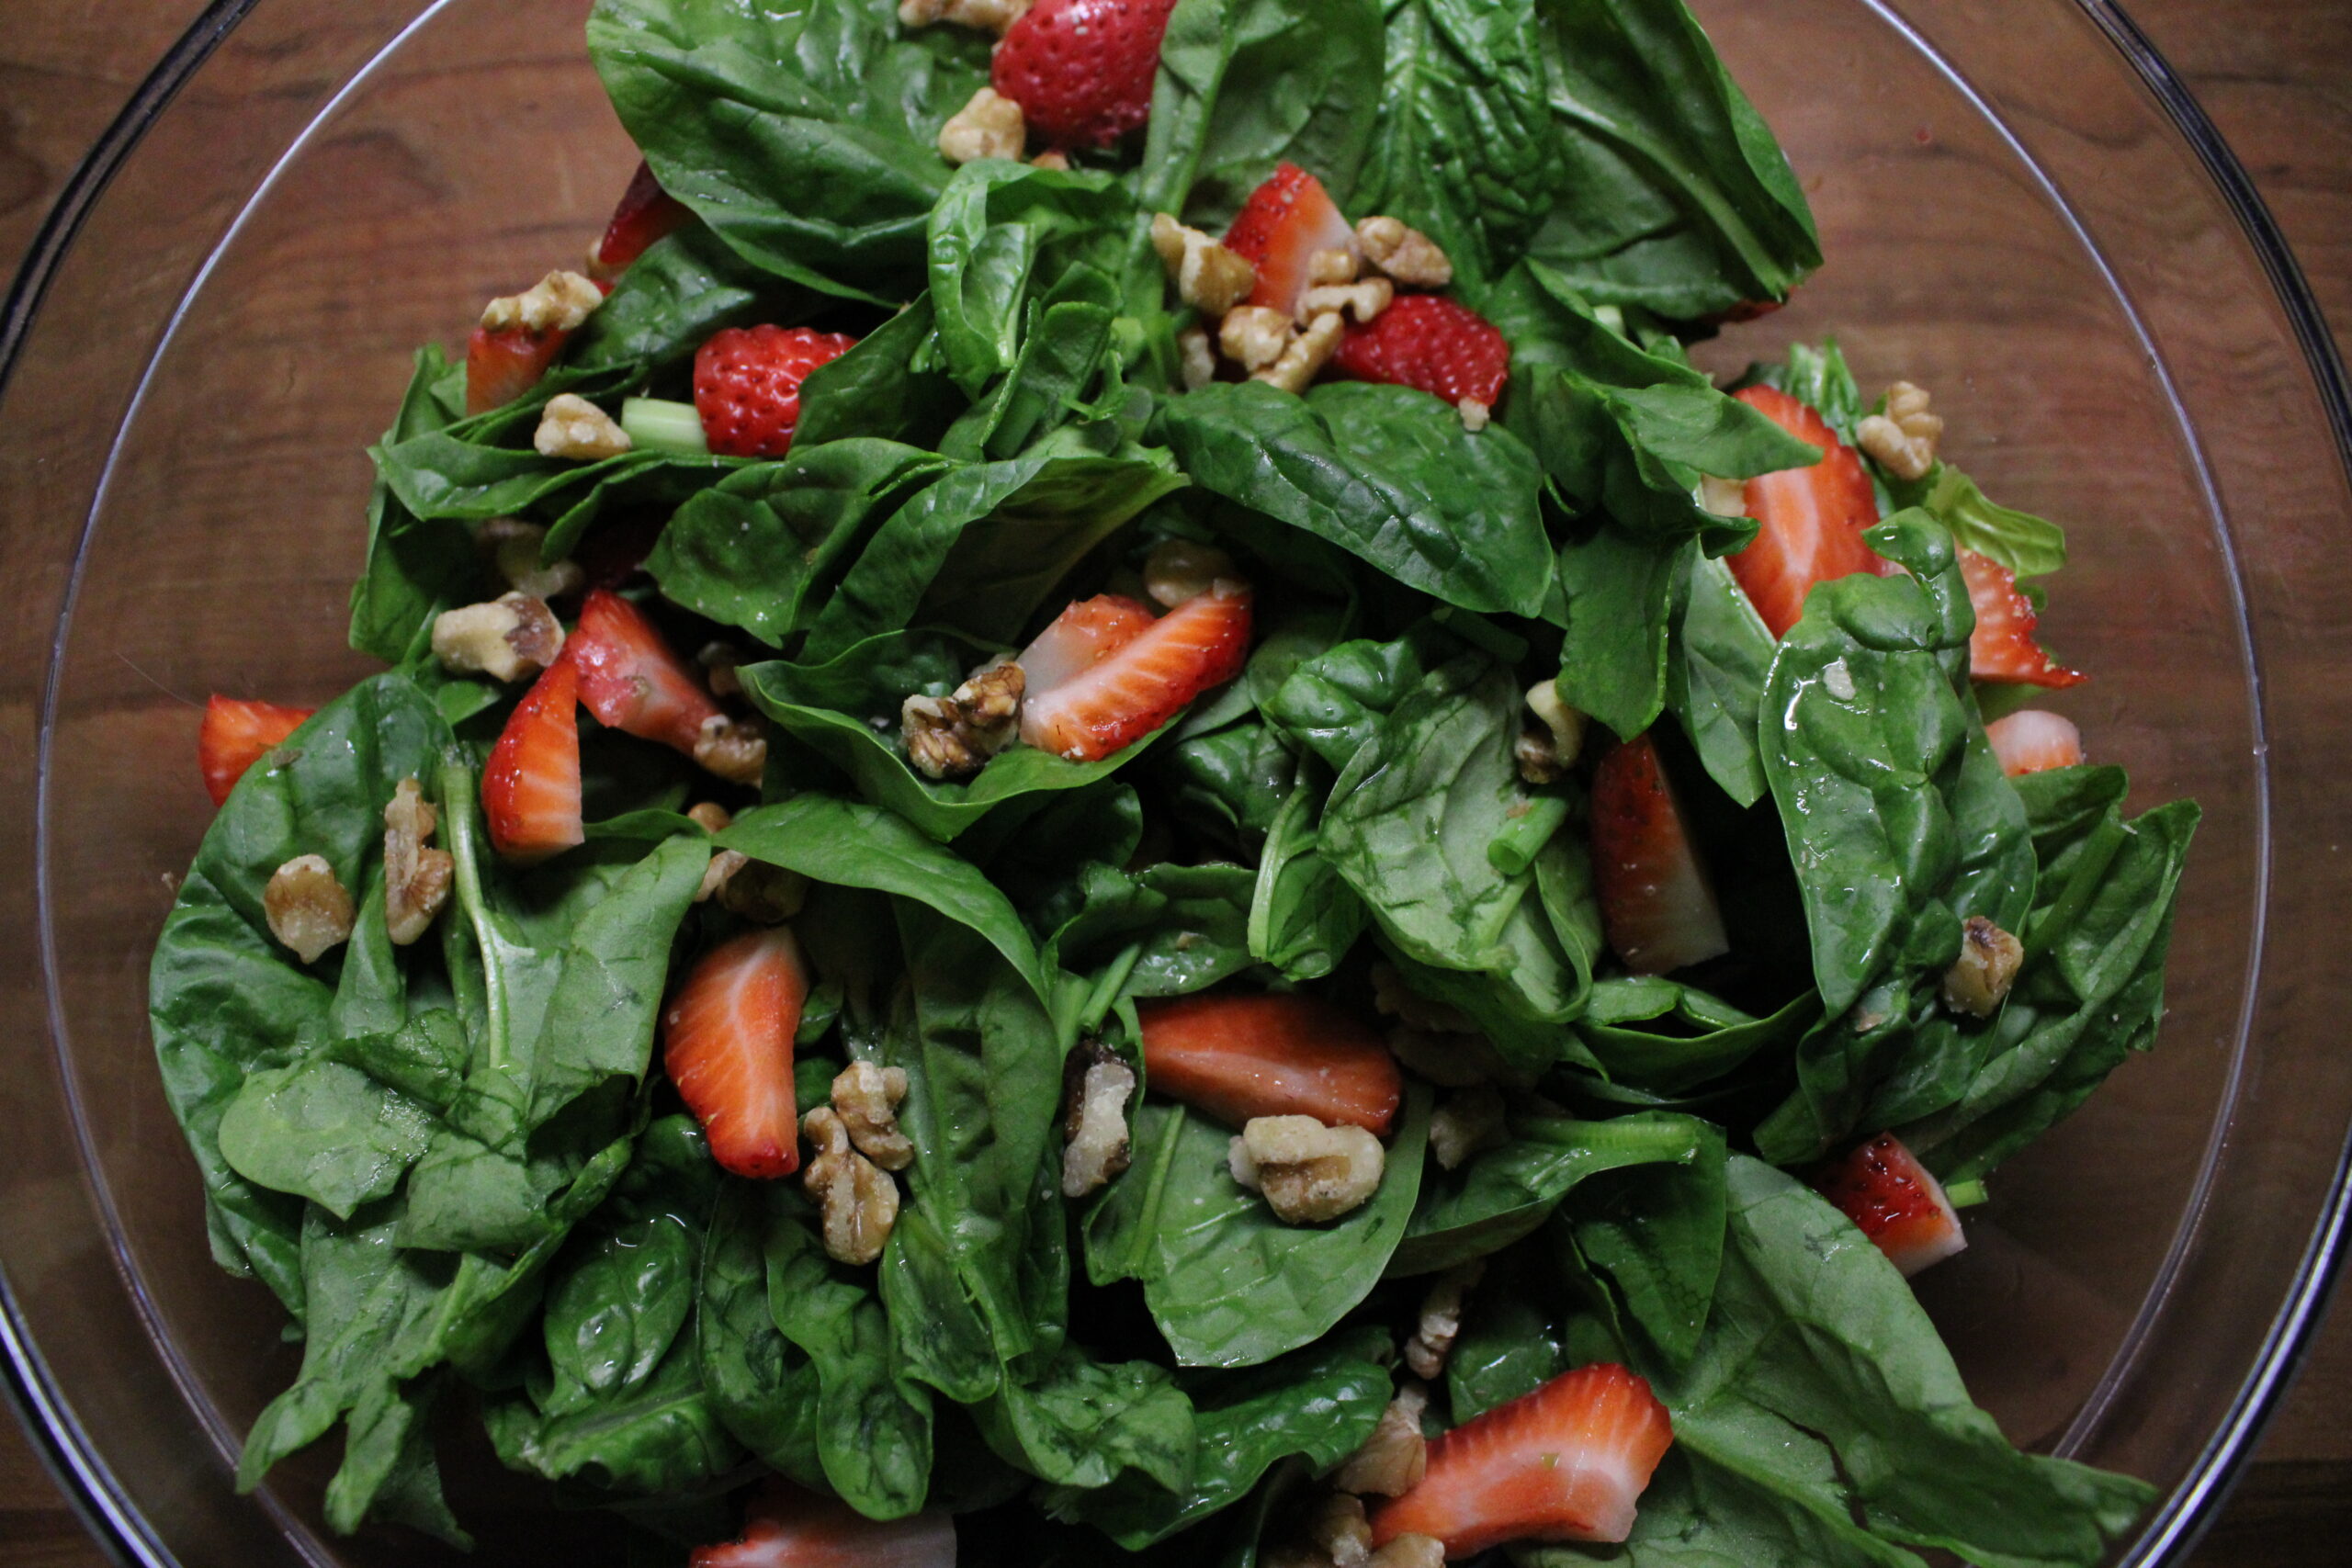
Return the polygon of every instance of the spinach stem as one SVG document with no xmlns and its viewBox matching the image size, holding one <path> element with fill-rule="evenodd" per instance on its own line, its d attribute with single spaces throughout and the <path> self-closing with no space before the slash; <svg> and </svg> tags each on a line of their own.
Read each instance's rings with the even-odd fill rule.
<svg viewBox="0 0 2352 1568">
<path fill-rule="evenodd" d="M 698 412 L 694 404 L 665 400 L 634 397 L 624 400 L 619 423 L 636 449 L 687 456 L 707 456 L 707 438 Z"/>
<path fill-rule="evenodd" d="M 488 909 L 480 874 L 477 805 L 474 793 L 475 773 L 458 751 L 448 752 L 436 773 L 435 784 L 454 864 L 457 896 L 473 930 L 482 962 L 485 1009 L 492 1064 L 503 1065 L 509 1055 L 509 1005 L 505 960 L 507 944 Z"/>
<path fill-rule="evenodd" d="M 1977 1179 L 1952 1183 L 1945 1188 L 1945 1196 L 1956 1211 L 1982 1204 L 1989 1200 L 1989 1190 L 1984 1181 Z"/>
<path fill-rule="evenodd" d="M 1080 1033 L 1090 1033 L 1098 1031 L 1139 959 L 1141 943 L 1129 943 L 1102 972 L 1089 993 L 1080 1015 Z"/>
</svg>

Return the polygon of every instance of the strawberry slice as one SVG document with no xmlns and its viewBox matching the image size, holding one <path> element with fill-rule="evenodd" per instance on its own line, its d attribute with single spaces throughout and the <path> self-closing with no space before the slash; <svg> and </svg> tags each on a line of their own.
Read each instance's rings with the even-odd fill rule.
<svg viewBox="0 0 2352 1568">
<path fill-rule="evenodd" d="M 202 718 L 198 743 L 198 761 L 205 785 L 216 807 L 224 804 L 236 783 L 247 771 L 311 716 L 315 709 L 288 707 L 256 700 L 233 699 L 215 694 L 209 697 Z"/>
<path fill-rule="evenodd" d="M 1971 675 L 1974 680 L 2062 688 L 2080 683 L 2088 677 L 2060 666 L 2035 640 L 2039 616 L 2031 603 L 2018 587 L 2014 572 L 1981 553 L 1962 547 L 1958 557 L 1975 614 L 1975 626 L 1970 640 Z"/>
<path fill-rule="evenodd" d="M 1175 0 L 1040 0 L 1007 29 L 992 58 L 991 85 L 996 92 L 1020 105 L 1026 126 L 1057 148 L 1110 145 L 1148 121 L 1161 43 Z"/>
<path fill-rule="evenodd" d="M 601 241 L 591 255 L 591 276 L 607 287 L 654 243 L 679 228 L 692 216 L 690 209 L 664 191 L 646 163 L 640 162 L 617 206 Z"/>
<path fill-rule="evenodd" d="M 665 1010 L 662 1021 L 665 1070 L 707 1133 L 713 1156 L 721 1168 L 749 1179 L 776 1179 L 791 1174 L 799 1165 L 798 1129 L 793 1075 L 793 1043 L 808 990 L 808 975 L 788 928 L 757 928 L 710 951 L 697 962 Z"/>
<path fill-rule="evenodd" d="M 1148 1086 L 1238 1128 L 1254 1117 L 1305 1114 L 1330 1125 L 1354 1125 L 1384 1136 L 1392 1126 L 1402 1095 L 1402 1073 L 1379 1035 L 1365 1022 L 1316 998 L 1291 994 L 1273 996 L 1194 996 L 1143 1004 L 1139 1010 Z"/>
<path fill-rule="evenodd" d="M 2086 756 L 2078 728 L 2072 721 L 2047 710 L 2021 709 L 1986 724 L 1986 737 L 2007 776 L 2016 777 L 2033 773 L 2082 764 Z"/>
<path fill-rule="evenodd" d="M 522 325 L 497 330 L 477 325 L 469 338 L 467 363 L 467 412 L 469 416 L 502 407 L 532 390 L 560 354 L 571 333 L 559 330 L 534 331 Z"/>
<path fill-rule="evenodd" d="M 906 1518 L 885 1522 L 868 1519 L 838 1499 L 805 1491 L 775 1477 L 748 1508 L 743 1537 L 739 1541 L 696 1547 L 689 1557 L 690 1568 L 956 1568 L 956 1537 L 951 1516 L 934 1507 Z"/>
<path fill-rule="evenodd" d="M 1635 1517 L 1636 1501 L 1674 1438 L 1669 1416 L 1644 1379 L 1618 1364 L 1597 1363 L 1566 1372 L 1436 1438 L 1429 1446 L 1426 1473 L 1416 1485 L 1374 1511 L 1371 1522 L 1375 1549 L 1407 1533 L 1431 1536 L 1443 1542 L 1448 1560 L 1466 1558 L 1509 1540 L 1618 1542 L 1627 1540 Z"/>
<path fill-rule="evenodd" d="M 705 720 L 719 716 L 721 711 L 691 667 L 670 647 L 659 630 L 632 603 L 607 590 L 597 589 L 587 593 L 565 657 L 578 668 L 580 699 L 602 725 L 667 744 L 692 757 Z"/>
<path fill-rule="evenodd" d="M 1251 620 L 1251 596 L 1248 587 L 1221 579 L 1211 591 L 1187 601 L 1076 673 L 1042 682 L 1029 662 L 1034 650 L 1047 674 L 1058 674 L 1053 648 L 1039 649 L 1054 633 L 1051 627 L 1020 658 L 1027 688 L 1020 720 L 1022 740 L 1078 762 L 1102 760 L 1159 728 L 1203 692 L 1238 676 L 1247 660 Z"/>
<path fill-rule="evenodd" d="M 697 350 L 694 374 L 694 401 L 710 453 L 748 457 L 781 457 L 789 450 L 797 424 L 800 387 L 809 374 L 852 348 L 859 340 L 847 334 L 763 324 L 750 328 L 729 328 L 715 334 Z"/>
<path fill-rule="evenodd" d="M 1510 345 L 1501 332 L 1475 311 L 1451 299 L 1436 295 L 1410 294 L 1401 296 L 1370 323 L 1349 324 L 1331 362 L 1338 372 L 1352 379 L 1413 387 L 1455 403 L 1466 399 L 1492 407 L 1499 399 L 1508 378 Z"/>
<path fill-rule="evenodd" d="M 1734 576 L 1775 637 L 1782 637 L 1802 616 L 1806 593 L 1815 583 L 1857 573 L 1878 573 L 1885 564 L 1860 536 L 1880 519 L 1874 491 L 1859 457 L 1840 441 L 1815 411 L 1792 396 L 1767 386 L 1751 386 L 1734 394 L 1793 435 L 1826 454 L 1812 467 L 1781 470 L 1745 481 L 1745 509 L 1759 525 L 1755 539 L 1727 558 Z"/>
<path fill-rule="evenodd" d="M 1254 264 L 1257 280 L 1247 303 L 1279 310 L 1286 318 L 1295 314 L 1301 296 L 1311 286 L 1310 260 L 1317 251 L 1338 250 L 1360 256 L 1360 246 L 1352 229 L 1316 176 L 1286 161 L 1253 192 L 1229 228 L 1223 243 Z"/>
<path fill-rule="evenodd" d="M 1815 1175 L 1814 1186 L 1838 1208 L 1908 1277 L 1965 1248 L 1967 1243 L 1956 1213 L 1939 1183 L 1894 1134 L 1883 1133 Z"/>
<path fill-rule="evenodd" d="M 481 799 L 492 846 L 502 856 L 526 863 L 544 859 L 583 841 L 582 798 L 577 716 L 579 676 L 569 657 L 561 657 L 544 671 L 511 714 L 492 751 L 482 777 Z"/>
<path fill-rule="evenodd" d="M 1154 612 L 1136 600 L 1121 595 L 1102 594 L 1070 604 L 1019 656 L 1028 691 L 1035 692 L 1058 687 L 1090 669 L 1155 624 Z"/>
<path fill-rule="evenodd" d="M 1687 832 L 1683 817 L 1653 742 L 1646 734 L 1610 750 L 1597 767 L 1590 792 L 1590 836 L 1595 877 L 1609 943 L 1633 973 L 1661 974 L 1715 957 L 1730 950 L 1714 892 Z"/>
</svg>

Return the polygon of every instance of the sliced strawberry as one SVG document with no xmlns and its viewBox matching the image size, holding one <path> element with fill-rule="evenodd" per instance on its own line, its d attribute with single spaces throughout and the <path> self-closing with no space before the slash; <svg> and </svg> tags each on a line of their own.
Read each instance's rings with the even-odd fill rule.
<svg viewBox="0 0 2352 1568">
<path fill-rule="evenodd" d="M 229 698 L 216 694 L 209 697 L 200 727 L 198 746 L 199 764 L 206 787 L 216 807 L 224 804 L 237 781 L 255 763 L 307 720 L 315 710 L 283 706 L 261 701 Z"/>
<path fill-rule="evenodd" d="M 712 1156 L 721 1168 L 746 1178 L 773 1179 L 789 1175 L 799 1167 L 798 1129 L 793 1074 L 793 1044 L 808 989 L 808 973 L 788 928 L 756 928 L 708 952 L 697 962 L 665 1010 L 662 1023 L 665 1069 L 708 1136 Z"/>
<path fill-rule="evenodd" d="M 1311 996 L 1291 994 L 1270 996 L 1201 995 L 1143 1004 L 1139 1010 L 1148 1086 L 1238 1128 L 1253 1117 L 1304 1114 L 1331 1125 L 1355 1125 L 1384 1136 L 1392 1125 L 1402 1094 L 1402 1073 L 1377 1032 L 1361 1020 Z"/>
<path fill-rule="evenodd" d="M 1026 126 L 1057 148 L 1108 145 L 1145 124 L 1148 118 L 1162 39 L 1175 0 L 1040 0 L 1007 29 L 992 58 L 991 83 L 996 92 L 1020 105 Z"/>
<path fill-rule="evenodd" d="M 1359 256 L 1361 250 L 1353 231 L 1317 177 L 1285 161 L 1252 194 L 1225 235 L 1224 244 L 1254 264 L 1257 281 L 1247 303 L 1275 309 L 1291 317 L 1310 283 L 1310 260 L 1317 251 L 1337 250 Z"/>
<path fill-rule="evenodd" d="M 1970 643 L 1971 674 L 1974 680 L 2062 688 L 2080 683 L 2088 677 L 2058 665 L 2035 640 L 2039 616 L 2031 603 L 2018 587 L 2014 572 L 1979 552 L 1962 548 L 1957 553 L 1976 617 Z"/>
<path fill-rule="evenodd" d="M 1939 1182 L 1893 1134 L 1882 1134 L 1815 1175 L 1814 1186 L 1838 1208 L 1908 1277 L 1965 1248 L 1967 1243 L 1956 1213 Z"/>
<path fill-rule="evenodd" d="M 1812 467 L 1782 470 L 1747 479 L 1743 491 L 1747 513 L 1759 524 L 1756 538 L 1727 559 L 1733 574 L 1772 634 L 1781 637 L 1802 617 L 1805 595 L 1814 584 L 1857 573 L 1877 573 L 1885 563 L 1862 540 L 1861 534 L 1879 519 L 1874 491 L 1860 459 L 1808 405 L 1770 387 L 1751 386 L 1734 394 L 1797 438 L 1821 449 L 1826 456 Z"/>
<path fill-rule="evenodd" d="M 789 450 L 797 424 L 800 386 L 812 371 L 843 354 L 859 341 L 852 335 L 764 324 L 750 328 L 729 328 L 714 334 L 695 354 L 693 400 L 711 453 L 747 457 L 780 457 Z"/>
<path fill-rule="evenodd" d="M 601 588 L 586 594 L 576 628 L 566 646 L 566 659 L 578 667 L 580 699 L 602 725 L 668 744 L 692 757 L 704 723 L 721 712 L 692 668 L 670 647 L 661 633 L 634 604 Z"/>
<path fill-rule="evenodd" d="M 571 333 L 559 330 L 534 331 L 522 325 L 497 330 L 477 325 L 469 338 L 467 366 L 467 413 L 479 414 L 514 401 L 536 387 L 562 350 Z"/>
<path fill-rule="evenodd" d="M 1609 943 L 1629 968 L 1636 974 L 1661 974 L 1720 955 L 1730 949 L 1713 890 L 1687 832 L 1682 814 L 1652 740 L 1645 734 L 1609 750 L 1596 768 L 1590 794 L 1590 834 L 1594 873 Z"/>
<path fill-rule="evenodd" d="M 739 1541 L 695 1548 L 689 1560 L 690 1568 L 956 1568 L 956 1535 L 951 1516 L 936 1508 L 888 1523 L 868 1519 L 841 1501 L 792 1486 L 779 1479 L 773 1479 L 748 1508 L 743 1537 Z"/>
<path fill-rule="evenodd" d="M 1212 591 L 1187 601 L 1077 673 L 1047 682 L 1035 680 L 1026 649 L 1020 660 L 1027 684 L 1022 710 L 1021 739 L 1028 744 L 1076 761 L 1101 761 L 1159 728 L 1202 693 L 1238 676 L 1246 663 L 1251 622 L 1251 596 L 1247 587 L 1221 579 Z M 1049 675 L 1057 660 L 1039 659 Z"/>
<path fill-rule="evenodd" d="M 2086 755 L 2078 728 L 2065 717 L 2045 710 L 2021 709 L 1987 723 L 1986 735 L 2006 775 L 2010 777 L 2082 764 Z"/>
<path fill-rule="evenodd" d="M 1331 362 L 1338 373 L 1353 379 L 1413 387 L 1454 403 L 1467 398 L 1490 407 L 1498 400 L 1508 378 L 1510 346 L 1503 334 L 1482 316 L 1447 297 L 1411 293 L 1399 297 L 1372 322 L 1349 325 Z"/>
<path fill-rule="evenodd" d="M 492 751 L 482 777 L 481 798 L 492 846 L 503 856 L 526 863 L 542 860 L 583 841 L 582 798 L 577 715 L 580 679 L 569 657 L 560 657 L 542 673 L 513 712 Z"/>
<path fill-rule="evenodd" d="M 1431 1536 L 1443 1543 L 1448 1560 L 1465 1558 L 1510 1540 L 1617 1542 L 1627 1540 L 1636 1515 L 1635 1504 L 1674 1437 L 1668 1413 L 1642 1378 L 1619 1364 L 1598 1363 L 1564 1373 L 1527 1394 L 1494 1408 L 1430 1442 L 1425 1476 L 1412 1488 L 1375 1510 L 1371 1521 L 1375 1549 L 1407 1533 Z"/>
<path fill-rule="evenodd" d="M 1102 594 L 1070 604 L 1019 656 L 1028 692 L 1038 692 L 1058 687 L 1089 669 L 1154 625 L 1154 612 L 1139 602 L 1123 595 Z"/>
<path fill-rule="evenodd" d="M 665 192 L 647 164 L 641 162 L 616 209 L 604 237 L 592 255 L 592 276 L 607 285 L 621 275 L 650 246 L 684 223 L 692 215 L 690 209 Z"/>
</svg>

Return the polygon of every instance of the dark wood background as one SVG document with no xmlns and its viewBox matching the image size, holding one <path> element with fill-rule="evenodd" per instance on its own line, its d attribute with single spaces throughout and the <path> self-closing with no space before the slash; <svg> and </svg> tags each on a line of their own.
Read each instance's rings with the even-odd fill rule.
<svg viewBox="0 0 2352 1568">
<path fill-rule="evenodd" d="M 2352 353 L 2352 0 L 2137 0 L 2130 10 L 2190 85 L 2245 163 L 2298 254 L 2341 346 Z M 13 269 L 78 160 L 177 34 L 202 8 L 196 0 L 0 0 L 0 268 Z M 2231 1505 L 2194 1560 L 2199 1568 L 2311 1568 L 2352 1561 L 2352 1308 L 2335 1314 Z M 0 1568 L 101 1568 L 106 1562 L 11 1423 L 0 1418 Z"/>
</svg>

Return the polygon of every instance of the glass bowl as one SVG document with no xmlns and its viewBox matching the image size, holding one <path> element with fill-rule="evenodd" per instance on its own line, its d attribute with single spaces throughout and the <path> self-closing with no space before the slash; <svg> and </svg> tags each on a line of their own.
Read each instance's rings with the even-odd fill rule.
<svg viewBox="0 0 2352 1568">
<path fill-rule="evenodd" d="M 2098 0 L 1701 0 L 1701 17 L 1788 147 L 1819 216 L 1829 263 L 1790 308 L 1702 346 L 1715 370 L 1835 330 L 1869 388 L 1902 375 L 1934 389 L 1954 457 L 1995 495 L 2067 523 L 2075 550 L 2045 629 L 2093 683 L 2063 698 L 2098 758 L 2128 763 L 2143 803 L 2190 794 L 2207 812 L 2183 893 L 2162 1044 L 2002 1174 L 1963 1257 L 1921 1281 L 1976 1393 L 2018 1441 L 2151 1477 L 2168 1494 L 2120 1562 L 2177 1561 L 2217 1506 L 2315 1321 L 2343 1234 L 2352 1087 L 2334 945 L 2352 891 L 2352 557 L 2346 385 L 2291 261 L 2226 149 L 2126 17 Z M 344 644 L 345 591 L 361 558 L 367 444 L 387 423 L 419 340 L 456 337 L 481 301 L 581 253 L 635 162 L 582 54 L 579 0 L 221 0 L 157 71 L 59 206 L 0 322 L 0 844 L 6 1020 L 17 1064 L 0 1084 L 0 1330 L 22 1410 L 103 1537 L 138 1564 L 427 1563 L 440 1550 L 394 1529 L 339 1541 L 319 1521 L 329 1455 L 304 1455 L 246 1500 L 230 1483 L 243 1430 L 298 1363 L 264 1288 L 223 1277 L 208 1256 L 196 1169 L 160 1093 L 144 1021 L 146 954 L 209 813 L 192 752 L 207 693 L 321 702 L 367 668 Z M 472 1449 L 447 1468 L 484 1562 L 617 1562 L 617 1541 Z"/>
</svg>

